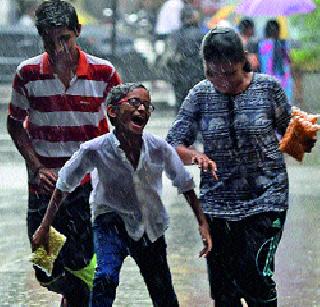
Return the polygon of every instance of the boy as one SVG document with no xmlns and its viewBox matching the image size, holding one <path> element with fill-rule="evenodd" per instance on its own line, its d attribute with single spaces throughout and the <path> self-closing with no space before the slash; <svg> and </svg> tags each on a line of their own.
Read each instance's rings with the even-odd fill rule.
<svg viewBox="0 0 320 307">
<path fill-rule="evenodd" d="M 77 45 L 77 39 L 81 33 L 81 25 L 75 8 L 67 1 L 50 0 L 41 2 L 35 13 L 35 24 L 44 46 L 45 52 L 20 63 L 13 82 L 12 95 L 8 110 L 7 125 L 8 132 L 26 163 L 28 174 L 28 185 L 29 189 L 27 219 L 28 235 L 30 242 L 34 232 L 40 224 L 56 184 L 57 172 L 80 146 L 85 141 L 92 139 L 109 131 L 104 113 L 104 103 L 108 93 L 113 86 L 121 82 L 119 75 L 110 62 L 85 53 Z M 89 286 L 79 276 L 87 269 L 93 256 L 93 243 L 89 201 L 91 185 L 87 174 L 79 186 L 66 199 L 59 212 L 59 220 L 66 220 L 66 223 L 56 223 L 54 227 L 68 237 L 66 245 L 55 263 L 52 276 L 48 276 L 38 268 L 34 267 L 37 280 L 49 290 L 63 295 L 62 304 L 75 307 L 87 306 L 90 294 Z M 71 272 L 78 272 L 76 276 Z"/>
<path fill-rule="evenodd" d="M 87 172 L 92 172 L 93 191 L 91 195 L 91 201 L 93 205 L 94 231 L 95 248 L 98 262 L 94 283 L 92 302 L 93 306 L 112 306 L 119 281 L 119 276 L 122 263 L 127 255 L 132 256 L 139 267 L 155 306 L 178 306 L 176 295 L 172 285 L 171 276 L 166 257 L 166 246 L 164 232 L 168 225 L 168 216 L 160 198 L 162 182 L 162 173 L 164 169 L 180 193 L 184 193 L 198 220 L 200 233 L 204 244 L 204 249 L 200 252 L 200 256 L 207 256 L 212 247 L 208 225 L 193 189 L 194 185 L 192 177 L 184 168 L 180 159 L 173 148 L 164 141 L 143 131 L 153 110 L 148 90 L 142 84 L 124 84 L 113 87 L 107 99 L 107 109 L 111 124 L 115 126 L 114 132 L 84 143 L 66 164 L 60 172 L 56 187 L 43 220 L 33 237 L 33 247 L 44 245 L 47 249 L 48 239 L 48 230 L 64 197 L 78 185 L 83 174 Z"/>
</svg>

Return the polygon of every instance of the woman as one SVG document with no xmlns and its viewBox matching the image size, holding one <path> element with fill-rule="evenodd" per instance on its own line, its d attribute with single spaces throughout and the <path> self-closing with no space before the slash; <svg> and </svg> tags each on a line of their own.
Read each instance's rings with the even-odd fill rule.
<svg viewBox="0 0 320 307">
<path fill-rule="evenodd" d="M 275 130 L 283 136 L 290 119 L 290 106 L 283 90 L 278 82 L 273 77 L 251 72 L 240 37 L 232 29 L 216 28 L 207 33 L 202 44 L 202 55 L 206 79 L 194 86 L 185 99 L 175 121 L 169 131 L 167 139 L 176 149 L 180 157 L 186 165 L 197 164 L 201 170 L 200 200 L 209 222 L 214 247 L 207 259 L 209 280 L 212 298 L 215 299 L 215 306 L 241 306 L 240 300 L 245 299 L 249 306 L 277 306 L 276 286 L 272 278 L 275 252 L 280 240 L 288 206 L 288 177 L 283 156 L 280 150 Z M 200 152 L 191 147 L 199 133 L 203 137 L 204 153 Z M 305 146 L 305 150 L 311 150 L 314 141 L 310 139 Z"/>
<path fill-rule="evenodd" d="M 280 81 L 281 85 L 285 92 L 290 102 L 292 103 L 293 95 L 293 82 L 291 74 L 290 60 L 289 53 L 289 46 L 287 40 L 280 40 L 280 24 L 275 20 L 269 20 L 266 25 L 265 32 L 265 39 L 260 41 L 258 47 L 259 63 L 261 72 L 267 74 L 274 76 Z"/>
</svg>

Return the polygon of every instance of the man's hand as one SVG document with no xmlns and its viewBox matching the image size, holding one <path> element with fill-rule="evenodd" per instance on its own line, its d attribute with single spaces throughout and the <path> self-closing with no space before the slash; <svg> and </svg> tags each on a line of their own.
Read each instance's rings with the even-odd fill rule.
<svg viewBox="0 0 320 307">
<path fill-rule="evenodd" d="M 206 258 L 211 250 L 212 250 L 212 239 L 210 233 L 209 227 L 207 221 L 206 221 L 200 226 L 199 227 L 199 231 L 200 235 L 202 238 L 202 240 L 204 247 L 200 252 L 198 257 L 202 257 Z"/>
<path fill-rule="evenodd" d="M 35 232 L 32 239 L 32 246 L 33 250 L 35 250 L 41 246 L 43 246 L 49 255 L 50 252 L 49 249 L 48 241 L 49 243 L 49 227 L 43 226 L 41 223 L 40 225 L 36 231 Z"/>
<path fill-rule="evenodd" d="M 36 181 L 40 186 L 43 191 L 44 192 L 51 195 L 54 189 L 55 189 L 55 185 L 57 180 L 57 176 L 55 172 L 48 168 L 42 167 L 40 167 L 37 172 L 36 175 L 35 179 Z"/>
<path fill-rule="evenodd" d="M 207 157 L 207 155 L 200 153 L 198 153 L 192 157 L 192 164 L 198 165 L 198 166 L 202 171 L 206 172 L 210 171 L 212 173 L 213 179 L 214 177 L 217 181 L 218 179 L 216 172 L 217 170 L 216 163 L 212 160 Z"/>
</svg>

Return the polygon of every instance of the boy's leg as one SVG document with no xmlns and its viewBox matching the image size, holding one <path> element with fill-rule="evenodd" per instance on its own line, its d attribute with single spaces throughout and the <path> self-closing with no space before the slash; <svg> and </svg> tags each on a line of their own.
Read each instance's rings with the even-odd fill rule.
<svg viewBox="0 0 320 307">
<path fill-rule="evenodd" d="M 97 256 L 97 267 L 94 279 L 92 298 L 92 307 L 111 307 L 116 295 L 116 289 L 119 284 L 119 277 L 122 264 L 128 253 L 128 249 L 126 239 L 126 235 L 124 227 L 119 217 L 115 214 L 109 213 L 97 217 L 94 223 L 94 228 L 93 226 L 95 251 Z"/>
<path fill-rule="evenodd" d="M 166 245 L 164 236 L 158 238 L 155 242 L 151 243 L 145 235 L 144 237 L 137 242 L 130 240 L 130 254 L 134 259 L 139 267 L 142 275 L 146 284 L 154 306 L 159 307 L 174 307 L 179 306 L 172 282 L 170 270 L 167 262 Z"/>
</svg>

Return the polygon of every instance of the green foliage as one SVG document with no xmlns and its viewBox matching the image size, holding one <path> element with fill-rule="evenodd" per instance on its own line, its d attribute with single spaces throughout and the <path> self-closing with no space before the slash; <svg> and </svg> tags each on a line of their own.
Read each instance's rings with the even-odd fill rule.
<svg viewBox="0 0 320 307">
<path fill-rule="evenodd" d="M 291 18 L 292 23 L 298 26 L 301 34 L 302 47 L 298 49 L 292 49 L 291 55 L 293 66 L 297 69 L 305 71 L 320 71 L 320 37 L 318 33 L 320 26 L 320 0 L 313 0 L 317 7 L 314 11 L 308 14 L 304 15 L 299 15 Z"/>
</svg>

